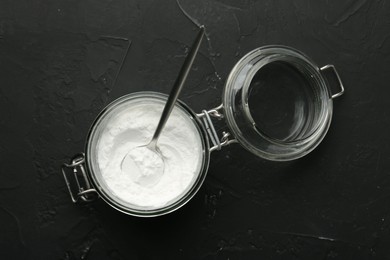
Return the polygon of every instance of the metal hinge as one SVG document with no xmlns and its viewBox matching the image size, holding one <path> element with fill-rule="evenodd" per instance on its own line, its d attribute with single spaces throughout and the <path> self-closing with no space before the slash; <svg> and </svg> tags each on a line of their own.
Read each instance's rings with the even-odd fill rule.
<svg viewBox="0 0 390 260">
<path fill-rule="evenodd" d="M 73 157 L 70 164 L 64 163 L 61 168 L 63 176 L 67 186 L 72 202 L 76 203 L 80 201 L 85 202 L 90 202 L 94 200 L 99 197 L 95 189 L 91 188 L 86 172 L 85 167 L 85 155 L 82 153 Z M 75 181 L 73 185 L 72 185 L 67 176 L 68 174 L 73 175 Z M 74 186 L 74 188 L 71 187 Z"/>
<path fill-rule="evenodd" d="M 205 127 L 210 140 L 213 146 L 210 148 L 210 152 L 214 151 L 215 150 L 219 150 L 224 146 L 228 145 L 232 143 L 236 143 L 238 141 L 235 139 L 230 139 L 231 135 L 230 133 L 226 132 L 222 132 L 222 136 L 220 139 L 216 131 L 213 123 L 211 119 L 211 116 L 215 118 L 220 119 L 224 118 L 224 115 L 219 111 L 224 108 L 222 104 L 221 105 L 213 109 L 209 110 L 202 110 L 202 113 L 196 115 L 201 119 L 202 119 L 203 124 Z"/>
</svg>

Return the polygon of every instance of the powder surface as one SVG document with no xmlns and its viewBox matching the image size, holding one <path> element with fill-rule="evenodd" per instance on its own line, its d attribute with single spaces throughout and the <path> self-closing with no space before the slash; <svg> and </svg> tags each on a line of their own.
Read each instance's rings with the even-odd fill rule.
<svg viewBox="0 0 390 260">
<path fill-rule="evenodd" d="M 139 209 L 155 209 L 170 205 L 182 197 L 192 186 L 197 178 L 202 167 L 203 153 L 202 140 L 196 127 L 187 113 L 177 107 L 174 108 L 158 140 L 157 146 L 163 156 L 163 160 L 151 151 L 145 151 L 133 150 L 137 147 L 148 144 L 155 130 L 164 106 L 164 102 L 151 99 L 128 102 L 105 120 L 106 127 L 101 131 L 97 145 L 97 160 L 100 172 L 98 177 L 103 181 L 102 186 L 113 197 L 132 207 Z M 134 160 L 123 160 L 130 153 Z M 164 173 L 160 176 L 153 171 L 161 171 L 161 165 Z"/>
</svg>

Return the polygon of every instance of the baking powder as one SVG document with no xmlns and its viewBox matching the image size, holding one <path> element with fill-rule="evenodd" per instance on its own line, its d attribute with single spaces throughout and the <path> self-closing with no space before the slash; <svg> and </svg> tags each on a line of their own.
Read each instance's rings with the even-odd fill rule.
<svg viewBox="0 0 390 260">
<path fill-rule="evenodd" d="M 163 165 L 155 158 L 156 154 L 148 152 L 144 154 L 133 149 L 140 146 L 148 144 L 151 139 L 161 115 L 165 103 L 161 101 L 150 99 L 128 102 L 125 107 L 113 116 L 109 118 L 104 129 L 101 134 L 97 146 L 97 156 L 100 173 L 105 185 L 112 194 L 126 204 L 142 209 L 155 209 L 170 205 L 182 197 L 192 186 L 197 179 L 202 167 L 203 155 L 202 140 L 194 122 L 186 112 L 176 106 L 173 110 L 158 140 L 157 145 L 163 156 Z M 143 182 L 139 175 L 140 170 L 132 167 L 141 168 L 141 173 L 147 177 L 152 176 L 163 168 L 163 174 L 154 182 Z M 129 152 L 133 152 L 132 157 L 136 161 L 134 165 L 130 164 L 122 165 L 126 156 Z M 138 172 L 137 177 L 133 172 Z"/>
</svg>

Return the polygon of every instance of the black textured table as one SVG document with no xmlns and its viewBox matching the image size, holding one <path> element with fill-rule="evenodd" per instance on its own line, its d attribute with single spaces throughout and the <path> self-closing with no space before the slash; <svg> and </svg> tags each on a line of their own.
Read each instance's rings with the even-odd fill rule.
<svg viewBox="0 0 390 260">
<path fill-rule="evenodd" d="M 249 1 L 220 0 L 216 1 L 127 1 L 123 0 L 53 1 L 1 0 L 0 8 L 0 259 L 390 259 L 390 111 L 389 104 L 390 60 L 390 1 Z M 288 162 L 271 162 L 258 158 L 235 144 L 213 153 L 207 178 L 197 195 L 181 209 L 165 216 L 147 219 L 128 216 L 113 209 L 101 200 L 85 206 L 72 204 L 60 171 L 60 165 L 76 153 L 83 151 L 87 132 L 97 114 L 110 102 L 127 93 L 143 90 L 169 92 L 197 30 L 190 18 L 206 25 L 209 40 L 205 40 L 180 98 L 197 112 L 220 105 L 225 80 L 234 64 L 249 51 L 264 45 L 279 44 L 291 46 L 305 53 L 320 65 L 335 64 L 347 88 L 345 95 L 335 100 L 332 124 L 326 137 L 316 150 L 299 160 Z"/>
</svg>

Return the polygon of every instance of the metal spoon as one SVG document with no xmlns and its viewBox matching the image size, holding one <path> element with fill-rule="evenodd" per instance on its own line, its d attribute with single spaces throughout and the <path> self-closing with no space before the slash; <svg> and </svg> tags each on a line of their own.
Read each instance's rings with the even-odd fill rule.
<svg viewBox="0 0 390 260">
<path fill-rule="evenodd" d="M 140 185 L 149 187 L 155 185 L 160 179 L 164 173 L 164 158 L 160 150 L 157 145 L 158 139 L 173 109 L 194 61 L 204 35 L 204 26 L 201 26 L 196 38 L 188 54 L 171 91 L 169 95 L 157 127 L 151 140 L 148 144 L 131 149 L 123 159 L 121 165 L 122 172 L 126 172 L 131 175 L 132 179 Z"/>
</svg>

